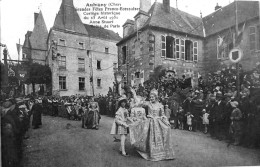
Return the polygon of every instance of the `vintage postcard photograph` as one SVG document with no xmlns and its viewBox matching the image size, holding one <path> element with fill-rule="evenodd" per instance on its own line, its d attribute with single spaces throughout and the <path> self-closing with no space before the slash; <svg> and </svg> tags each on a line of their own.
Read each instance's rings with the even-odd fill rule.
<svg viewBox="0 0 260 167">
<path fill-rule="evenodd" d="M 0 0 L 0 44 L 1 78 L 0 84 L 1 144 L 0 167 L 154 167 L 207 167 L 230 166 L 260 166 L 260 0 L 105 0 Z"/>
</svg>

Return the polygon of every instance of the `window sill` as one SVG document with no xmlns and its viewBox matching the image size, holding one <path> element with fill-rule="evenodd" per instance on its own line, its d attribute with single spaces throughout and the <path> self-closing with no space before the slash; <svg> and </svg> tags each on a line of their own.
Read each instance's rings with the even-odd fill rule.
<svg viewBox="0 0 260 167">
<path fill-rule="evenodd" d="M 65 68 L 59 68 L 59 70 L 63 71 L 67 71 L 67 69 Z"/>
<path fill-rule="evenodd" d="M 68 91 L 68 89 L 59 89 L 59 91 Z"/>
<path fill-rule="evenodd" d="M 85 92 L 87 90 L 83 89 L 85 90 L 78 90 L 81 92 Z"/>
<path fill-rule="evenodd" d="M 102 71 L 102 69 L 95 69 L 98 71 Z"/>
<path fill-rule="evenodd" d="M 165 58 L 166 60 L 175 61 L 178 59 L 170 58 Z"/>
<path fill-rule="evenodd" d="M 102 87 L 95 87 L 98 89 L 102 89 Z"/>
<path fill-rule="evenodd" d="M 77 70 L 77 72 L 87 72 L 84 70 Z"/>
</svg>

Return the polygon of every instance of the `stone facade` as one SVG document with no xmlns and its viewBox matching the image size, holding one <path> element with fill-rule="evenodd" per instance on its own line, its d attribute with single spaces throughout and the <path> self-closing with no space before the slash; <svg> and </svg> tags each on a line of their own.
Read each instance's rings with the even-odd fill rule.
<svg viewBox="0 0 260 167">
<path fill-rule="evenodd" d="M 207 51 L 204 55 L 204 71 L 206 71 L 211 72 L 216 71 L 222 68 L 228 68 L 226 67 L 236 66 L 229 59 L 228 54 L 230 50 L 230 49 L 225 50 L 225 54 L 222 56 L 218 58 L 217 46 L 216 46 L 219 36 L 224 36 L 222 35 L 229 33 L 227 32 L 231 30 L 228 30 L 221 32 L 212 36 L 208 38 L 204 41 L 204 47 L 205 51 Z M 242 39 L 243 39 L 238 47 L 243 51 L 243 56 L 240 62 L 244 70 L 249 71 L 247 70 L 252 70 L 252 68 L 256 66 L 256 63 L 260 61 L 260 56 L 259 51 L 260 49 L 258 44 L 260 39 L 257 36 L 259 32 L 259 30 L 255 34 L 255 38 L 256 40 L 254 44 L 255 44 L 255 48 L 254 50 L 250 50 L 250 29 L 251 27 L 257 30 L 260 24 L 258 19 L 253 19 L 255 20 L 248 21 L 245 26 Z M 243 24 L 239 26 L 239 30 L 243 28 Z M 234 26 L 231 31 L 234 32 Z"/>
<path fill-rule="evenodd" d="M 198 18 L 174 8 L 169 7 L 169 1 L 164 0 L 163 4 L 155 2 L 146 13 L 141 9 L 137 14 L 134 21 L 128 19 L 124 25 L 124 38 L 117 44 L 119 56 L 119 66 L 124 75 L 124 82 L 133 85 L 137 85 L 149 79 L 149 75 L 157 66 L 161 65 L 169 70 L 175 71 L 177 77 L 181 77 L 183 74 L 187 77 L 192 77 L 195 85 L 199 76 L 204 76 L 209 72 L 215 72 L 225 67 L 232 66 L 231 62 L 228 58 L 229 49 L 226 47 L 234 42 L 231 34 L 235 32 L 234 11 L 234 3 L 231 4 L 205 17 Z M 245 70 L 251 70 L 259 60 L 259 45 L 260 41 L 259 20 L 259 2 L 238 2 L 238 29 L 242 36 L 241 41 L 238 45 L 243 51 L 243 57 L 240 63 Z M 221 46 L 226 45 L 223 51 L 227 55 L 218 59 L 217 55 L 220 54 L 220 47 L 217 42 L 221 36 L 223 42 Z M 256 41 L 252 44 L 255 45 L 255 49 L 251 50 L 250 34 L 254 26 L 254 37 L 251 36 Z M 142 21 L 138 20 L 138 16 L 144 16 Z M 137 29 L 137 25 L 142 25 Z"/>
<path fill-rule="evenodd" d="M 88 51 L 89 43 L 88 37 L 86 36 L 75 34 L 71 34 L 67 32 L 63 32 L 55 30 L 52 30 L 50 33 L 49 45 L 51 46 L 52 40 L 57 41 L 57 53 L 59 53 L 58 57 L 53 58 L 51 53 L 48 55 L 49 65 L 52 71 L 52 88 L 53 94 L 57 94 L 57 93 L 61 96 L 67 96 L 75 94 L 84 94 L 82 95 L 90 94 L 89 89 L 90 91 L 90 85 L 89 80 L 90 76 L 89 59 Z M 85 78 L 85 87 L 83 90 L 79 90 L 79 77 Z M 78 58 L 83 58 L 83 68 L 79 69 L 79 65 Z M 64 81 L 65 85 L 61 87 L 60 84 L 60 77 L 65 77 Z M 82 42 L 85 47 L 80 49 L 79 42 Z"/>
<path fill-rule="evenodd" d="M 77 94 L 90 96 L 95 95 L 105 95 L 108 93 L 109 87 L 113 88 L 114 76 L 114 66 L 117 66 L 118 59 L 117 56 L 117 50 L 116 43 L 121 39 L 118 35 L 111 31 L 98 27 L 87 25 L 82 23 L 77 13 L 74 9 L 73 1 L 69 0 L 63 0 L 58 14 L 55 19 L 54 25 L 49 33 L 48 44 L 49 48 L 56 48 L 55 53 L 51 50 L 48 54 L 48 63 L 52 71 L 52 93 L 62 96 L 68 96 Z M 57 47 L 54 46 L 56 41 Z"/>
<path fill-rule="evenodd" d="M 185 74 L 189 77 L 197 75 L 201 68 L 202 68 L 203 42 L 202 38 L 191 37 L 187 37 L 177 33 L 173 33 L 165 31 L 151 30 L 146 30 L 138 35 L 139 40 L 137 40 L 137 36 L 135 36 L 126 42 L 118 45 L 119 58 L 120 62 L 118 63 L 122 64 L 121 68 L 124 72 L 125 76 L 128 76 L 128 83 L 132 83 L 132 85 L 141 84 L 148 79 L 150 74 L 154 69 L 156 67 L 160 65 L 164 66 L 166 69 L 175 71 L 178 77 L 180 77 Z M 190 61 L 182 59 L 181 56 L 178 58 L 167 58 L 166 56 L 162 56 L 162 36 L 167 37 L 172 37 L 176 40 L 177 39 L 189 40 L 193 42 L 197 42 L 197 46 L 198 52 L 197 57 L 197 61 Z M 128 52 L 127 59 L 125 64 L 123 64 L 122 59 L 123 59 L 123 55 L 122 51 L 124 47 L 128 47 Z M 140 77 L 135 75 L 136 71 L 141 73 Z M 128 68 L 127 70 L 127 62 L 129 61 Z M 128 70 L 128 75 L 126 74 Z M 127 83 L 127 79 L 125 77 L 126 81 Z"/>
</svg>

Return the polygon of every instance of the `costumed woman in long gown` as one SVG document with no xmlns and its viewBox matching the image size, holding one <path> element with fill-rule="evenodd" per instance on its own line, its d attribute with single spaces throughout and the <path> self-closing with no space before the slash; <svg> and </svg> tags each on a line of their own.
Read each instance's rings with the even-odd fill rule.
<svg viewBox="0 0 260 167">
<path fill-rule="evenodd" d="M 135 91 L 131 88 L 135 101 L 140 104 L 138 106 L 148 106 L 148 116 L 147 114 L 148 119 L 145 119 L 129 125 L 130 135 L 130 139 L 131 143 L 135 148 L 140 155 L 146 160 L 157 161 L 169 159 L 174 159 L 175 157 L 171 137 L 171 128 L 166 116 L 165 117 L 164 109 L 163 105 L 158 101 L 158 90 L 153 89 L 150 94 L 150 101 L 140 101 L 137 97 Z"/>
<path fill-rule="evenodd" d="M 99 111 L 100 111 L 99 108 L 99 107 L 98 103 L 94 101 L 94 99 L 93 97 L 90 103 L 89 101 L 88 109 L 87 118 L 86 125 L 89 130 L 90 128 L 98 130 L 99 128 L 99 122 L 101 118 Z"/>
</svg>

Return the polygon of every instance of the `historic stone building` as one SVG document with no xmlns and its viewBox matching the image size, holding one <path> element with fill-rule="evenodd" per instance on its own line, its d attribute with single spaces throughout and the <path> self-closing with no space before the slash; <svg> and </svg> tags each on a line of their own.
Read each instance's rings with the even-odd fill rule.
<svg viewBox="0 0 260 167">
<path fill-rule="evenodd" d="M 174 8 L 170 7 L 170 0 L 163 0 L 163 3 L 155 2 L 152 6 L 150 0 L 140 0 L 140 10 L 136 15 L 133 20 L 128 19 L 123 26 L 123 39 L 117 44 L 119 56 L 119 67 L 125 77 L 125 83 L 136 85 L 142 83 L 149 78 L 149 75 L 157 65 L 162 65 L 167 69 L 175 72 L 179 77 L 184 74 L 189 77 L 192 76 L 195 82 L 198 76 L 217 70 L 222 66 L 231 64 L 224 53 L 230 51 L 231 47 L 226 43 L 230 43 L 228 32 L 234 32 L 235 22 L 235 11 L 234 2 L 223 8 L 217 6 L 216 11 L 205 17 L 197 17 Z M 259 57 L 259 33 L 259 2 L 255 1 L 249 2 L 237 1 L 239 33 L 243 31 L 240 43 L 245 55 L 240 63 L 248 69 L 255 63 L 255 58 Z"/>
<path fill-rule="evenodd" d="M 53 26 L 49 32 L 48 41 L 48 45 L 51 49 L 48 53 L 48 63 L 52 70 L 52 84 L 53 94 L 58 94 L 61 96 L 73 95 L 77 94 L 86 95 L 97 95 L 101 94 L 105 95 L 108 93 L 109 87 L 113 88 L 114 76 L 114 66 L 117 66 L 117 50 L 116 43 L 121 39 L 118 34 L 106 29 L 85 24 L 83 24 L 73 4 L 73 0 L 63 0 Z M 55 49 L 55 53 L 53 53 L 53 46 Z"/>
<path fill-rule="evenodd" d="M 47 44 L 48 32 L 43 16 L 41 11 L 38 13 L 34 13 L 34 26 L 33 31 L 27 31 L 22 49 L 22 60 L 31 60 L 40 64 L 44 64 L 43 65 L 46 63 L 47 49 Z"/>
<path fill-rule="evenodd" d="M 121 39 L 119 35 L 113 31 L 98 27 L 92 26 L 87 24 L 83 24 L 75 8 L 72 0 L 63 0 L 61 4 L 60 9 L 55 19 L 53 26 L 48 33 L 41 11 L 39 14 L 35 14 L 35 26 L 32 32 L 28 31 L 26 34 L 23 49 L 23 54 L 24 60 L 30 59 L 34 62 L 37 62 L 41 64 L 46 64 L 50 66 L 52 73 L 52 94 L 63 96 L 67 96 L 79 94 L 92 96 L 93 95 L 105 95 L 109 92 L 109 87 L 113 88 L 114 76 L 114 71 L 117 67 L 118 59 L 117 48 L 116 43 Z"/>
<path fill-rule="evenodd" d="M 217 7 L 215 12 L 203 18 L 203 24 L 205 28 L 206 37 L 204 41 L 204 71 L 215 71 L 232 66 L 236 66 L 229 61 L 229 53 L 231 49 L 236 48 L 240 48 L 243 53 L 243 57 L 240 63 L 245 70 L 252 70 L 252 68 L 256 66 L 256 63 L 260 61 L 260 31 L 259 8 L 259 1 L 237 1 L 237 6 L 234 2 L 222 8 L 221 7 Z M 236 20 L 235 16 L 236 8 L 237 7 L 238 38 L 235 37 L 236 27 Z"/>
</svg>

